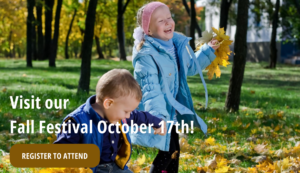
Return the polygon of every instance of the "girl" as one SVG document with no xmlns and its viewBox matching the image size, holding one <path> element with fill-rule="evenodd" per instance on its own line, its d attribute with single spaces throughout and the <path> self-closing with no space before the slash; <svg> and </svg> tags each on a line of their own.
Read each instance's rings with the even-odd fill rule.
<svg viewBox="0 0 300 173">
<path fill-rule="evenodd" d="M 182 121 L 190 127 L 192 123 L 201 129 L 205 135 L 207 131 L 207 127 L 204 121 L 196 114 L 194 109 L 190 91 L 187 84 L 187 76 L 191 76 L 199 73 L 206 91 L 206 88 L 201 71 L 209 65 L 215 58 L 214 51 L 219 47 L 215 45 L 217 41 L 213 40 L 208 44 L 203 45 L 200 50 L 194 53 L 188 43 L 191 37 L 187 37 L 178 33 L 174 32 L 175 24 L 172 18 L 168 6 L 160 2 L 152 2 L 145 5 L 138 10 L 137 17 L 138 26 L 134 31 L 135 45 L 133 49 L 133 55 L 134 76 L 140 85 L 143 93 L 143 97 L 137 109 L 146 111 L 158 117 L 167 121 L 177 122 L 182 125 Z M 153 135 L 153 133 L 142 134 L 140 133 L 132 133 L 131 136 L 132 143 L 148 147 L 157 147 L 159 151 L 151 167 L 150 172 L 160 173 L 166 171 L 169 173 L 174 172 L 178 172 L 180 148 L 179 147 L 179 137 L 175 126 L 168 122 L 167 126 L 168 132 L 171 127 L 171 132 L 164 136 Z M 207 91 L 206 93 L 206 103 L 207 101 Z"/>
</svg>

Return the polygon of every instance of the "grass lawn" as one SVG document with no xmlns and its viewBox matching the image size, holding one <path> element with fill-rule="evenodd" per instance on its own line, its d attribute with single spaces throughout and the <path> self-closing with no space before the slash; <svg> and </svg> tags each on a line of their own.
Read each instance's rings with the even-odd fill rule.
<svg viewBox="0 0 300 173">
<path fill-rule="evenodd" d="M 204 110 L 202 106 L 205 104 L 204 88 L 198 75 L 187 78 L 194 102 L 194 106 L 198 114 L 208 124 L 209 137 L 205 138 L 199 129 L 195 129 L 193 134 L 188 134 L 181 139 L 181 145 L 180 172 L 188 172 L 206 170 L 227 169 L 228 172 L 239 169 L 242 171 L 251 170 L 253 166 L 257 170 L 262 170 L 265 163 L 268 162 L 272 164 L 276 161 L 281 161 L 287 158 L 300 155 L 300 131 L 300 68 L 298 67 L 279 64 L 276 69 L 264 69 L 265 63 L 247 63 L 242 88 L 240 108 L 239 113 L 228 113 L 224 111 L 224 107 L 231 73 L 231 65 L 226 68 L 222 68 L 221 78 L 209 80 L 204 72 L 205 80 L 208 88 L 209 102 L 208 109 Z M 49 68 L 47 61 L 33 61 L 33 68 L 26 68 L 25 60 L 7 60 L 1 59 L 0 64 L 0 148 L 3 152 L 8 152 L 12 145 L 19 143 L 50 143 L 53 136 L 47 133 L 23 134 L 10 134 L 10 120 L 16 120 L 19 124 L 31 119 L 35 120 L 35 131 L 38 131 L 39 121 L 44 120 L 48 123 L 61 123 L 63 117 L 85 102 L 89 96 L 95 94 L 95 86 L 100 76 L 107 71 L 114 68 L 125 68 L 133 72 L 132 62 L 119 62 L 108 60 L 92 60 L 90 95 L 76 94 L 80 72 L 81 60 L 57 60 L 55 68 Z M 43 105 L 46 99 L 70 99 L 66 109 L 47 109 L 42 105 L 41 109 L 13 109 L 10 100 L 10 96 L 20 96 L 24 98 L 39 97 Z M 131 168 L 137 171 L 140 169 L 147 170 L 157 153 L 156 149 L 134 146 L 130 164 Z M 9 164 L 9 156 L 1 156 L 0 161 L 0 172 L 6 170 L 21 172 L 20 168 L 16 169 Z M 268 156 L 258 164 L 257 158 L 261 156 Z M 289 166 L 296 161 L 289 158 Z M 215 155 L 216 167 L 211 162 Z M 28 168 L 24 172 L 32 171 Z M 299 160 L 299 171 L 300 169 L 300 158 Z"/>
</svg>

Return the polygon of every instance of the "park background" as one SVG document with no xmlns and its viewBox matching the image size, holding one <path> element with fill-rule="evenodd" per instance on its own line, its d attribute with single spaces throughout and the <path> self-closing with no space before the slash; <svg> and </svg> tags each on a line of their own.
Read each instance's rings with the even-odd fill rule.
<svg viewBox="0 0 300 173">
<path fill-rule="evenodd" d="M 190 45 L 195 51 L 197 41 L 204 30 L 210 31 L 212 27 L 225 29 L 233 42 L 231 46 L 230 65 L 221 68 L 221 77 L 209 80 L 205 70 L 203 71 L 208 90 L 209 98 L 208 109 L 204 109 L 205 98 L 204 89 L 198 76 L 188 77 L 188 81 L 197 113 L 207 123 L 209 136 L 205 137 L 198 128 L 194 134 L 180 134 L 181 149 L 180 164 L 180 172 L 285 172 L 300 172 L 300 113 L 299 98 L 300 76 L 299 61 L 300 4 L 299 0 L 181 0 L 162 1 L 169 6 L 175 23 L 175 30 L 191 37 Z M 102 74 L 113 68 L 124 68 L 133 72 L 131 53 L 134 40 L 132 36 L 136 23 L 136 15 L 138 8 L 150 1 L 138 0 L 0 0 L 0 131 L 0 172 L 81 172 L 89 171 L 84 169 L 14 168 L 10 163 L 9 151 L 14 144 L 25 143 L 52 143 L 56 135 L 45 133 L 25 134 L 9 133 L 11 120 L 15 120 L 19 123 L 26 123 L 27 118 L 35 120 L 37 128 L 39 120 L 44 120 L 48 123 L 61 123 L 63 117 L 86 101 L 89 96 L 95 93 L 96 83 Z M 49 110 L 44 107 L 40 109 L 12 109 L 9 96 L 20 96 L 24 98 L 39 97 L 43 102 L 47 99 L 70 99 L 67 109 L 53 109 Z M 158 150 L 135 146 L 129 165 L 134 172 L 147 172 Z"/>
</svg>

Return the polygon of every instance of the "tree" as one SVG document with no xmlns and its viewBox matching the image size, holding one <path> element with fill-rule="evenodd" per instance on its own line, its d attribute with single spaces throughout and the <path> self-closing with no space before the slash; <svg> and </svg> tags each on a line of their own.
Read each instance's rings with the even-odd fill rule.
<svg viewBox="0 0 300 173">
<path fill-rule="evenodd" d="M 232 70 L 229 87 L 225 105 L 226 110 L 238 111 L 239 109 L 240 100 L 241 88 L 243 80 L 247 51 L 247 38 L 248 18 L 248 14 L 249 0 L 238 0 L 238 6 L 237 25 L 234 46 L 234 50 L 235 54 L 234 56 Z"/>
<path fill-rule="evenodd" d="M 97 36 L 95 36 L 96 46 L 98 55 L 98 59 L 104 59 L 104 57 L 101 46 L 100 45 L 99 37 Z"/>
<path fill-rule="evenodd" d="M 77 55 L 81 49 L 80 49 L 84 34 L 85 23 L 86 15 L 85 9 L 87 8 L 84 5 L 86 4 L 81 1 L 80 3 L 78 0 L 64 0 L 62 9 L 61 14 L 61 18 L 60 22 L 61 26 L 69 26 L 67 27 L 61 27 L 60 30 L 60 34 L 58 43 L 60 43 L 59 46 L 64 47 L 64 55 L 66 59 L 69 59 L 73 54 L 74 53 L 76 59 Z"/>
<path fill-rule="evenodd" d="M 26 1 L 22 1 L 10 0 L 11 1 L 4 0 L 0 0 L 0 8 L 1 6 L 0 15 L 0 38 L 1 42 L 0 47 L 0 53 L 7 57 L 14 57 L 16 53 L 17 52 L 20 56 L 22 52 L 24 52 L 26 57 L 27 45 L 26 43 L 27 41 L 26 37 L 27 33 L 27 19 L 28 11 L 27 0 Z"/>
<path fill-rule="evenodd" d="M 89 93 L 90 78 L 91 64 L 91 53 L 93 40 L 94 32 L 95 18 L 96 12 L 97 0 L 90 0 L 87 13 L 85 24 L 85 32 L 83 44 L 81 52 L 82 59 L 81 66 L 81 70 L 78 88 L 77 94 L 78 93 L 82 91 L 88 93 Z"/>
<path fill-rule="evenodd" d="M 293 0 L 295 6 L 297 10 L 297 12 L 300 18 L 300 4 L 299 0 Z"/>
<path fill-rule="evenodd" d="M 280 18 L 284 19 L 285 20 L 281 20 L 280 24 L 282 27 L 282 40 L 284 40 L 284 43 L 290 42 L 295 43 L 297 43 L 300 48 L 300 34 L 299 36 L 300 30 L 300 11 L 299 0 L 284 0 L 286 1 L 282 1 L 282 7 L 280 10 Z"/>
<path fill-rule="evenodd" d="M 268 67 L 269 68 L 276 68 L 277 58 L 277 53 L 276 42 L 277 30 L 279 19 L 279 14 L 280 0 L 276 0 L 275 9 L 275 11 L 273 13 L 272 25 L 272 29 L 270 45 L 270 63 Z"/>
<path fill-rule="evenodd" d="M 55 23 L 54 34 L 51 46 L 51 51 L 52 49 L 50 56 L 49 63 L 49 67 L 55 67 L 55 61 L 57 54 L 58 41 L 59 33 L 59 28 L 60 16 L 62 4 L 62 0 L 57 0 L 56 12 L 55 19 Z"/>
<path fill-rule="evenodd" d="M 69 59 L 68 48 L 69 40 L 69 36 L 70 36 L 73 24 L 77 11 L 76 7 L 74 10 L 74 13 L 73 13 L 71 21 L 69 27 L 68 32 L 66 36 L 65 43 L 65 58 L 68 59 Z"/>
<path fill-rule="evenodd" d="M 233 0 L 223 0 L 221 1 L 220 16 L 220 22 L 219 26 L 220 28 L 224 28 L 225 32 L 227 28 L 227 27 L 229 12 L 229 10 Z"/>
<path fill-rule="evenodd" d="M 190 17 L 190 9 L 188 5 L 186 0 L 182 0 L 182 2 L 186 10 L 186 11 Z M 200 27 L 198 23 L 196 22 L 195 26 L 197 27 L 195 29 L 197 30 L 199 37 L 202 37 L 202 32 Z"/>
<path fill-rule="evenodd" d="M 53 10 L 54 0 L 45 0 L 45 34 L 44 55 L 43 59 L 50 59 L 51 51 L 52 32 L 52 20 Z"/>
<path fill-rule="evenodd" d="M 195 1 L 193 0 L 189 1 L 191 2 L 191 13 L 190 18 L 191 16 L 190 31 L 190 37 L 192 37 L 192 39 L 190 41 L 190 45 L 193 50 L 195 50 L 196 49 L 195 44 L 195 34 L 196 18 L 195 5 Z"/>
<path fill-rule="evenodd" d="M 34 4 L 34 0 L 27 0 L 27 7 L 28 11 L 27 20 L 27 53 L 26 57 L 27 67 L 32 67 L 32 53 L 33 55 L 32 48 L 32 30 L 33 26 L 32 25 L 34 16 L 33 13 Z"/>
<path fill-rule="evenodd" d="M 117 25 L 117 31 L 119 47 L 119 52 L 120 60 L 126 60 L 125 43 L 124 25 L 123 14 L 125 13 L 126 9 L 127 6 L 130 0 L 127 0 L 125 4 L 125 6 L 123 6 L 123 0 L 118 0 L 118 8 Z"/>
<path fill-rule="evenodd" d="M 36 0 L 36 14 L 37 18 L 36 22 L 37 28 L 37 56 L 39 60 L 41 60 L 43 59 L 44 45 L 44 39 L 42 27 L 42 12 L 43 4 L 43 0 Z"/>
<path fill-rule="evenodd" d="M 33 60 L 37 60 L 38 59 L 37 50 L 37 46 L 36 31 L 36 20 L 34 16 L 33 15 L 32 30 L 32 46 L 33 56 Z"/>
</svg>

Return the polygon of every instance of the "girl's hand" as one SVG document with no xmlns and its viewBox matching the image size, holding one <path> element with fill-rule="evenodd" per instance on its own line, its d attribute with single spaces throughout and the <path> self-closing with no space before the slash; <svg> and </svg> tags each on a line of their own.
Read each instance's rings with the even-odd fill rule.
<svg viewBox="0 0 300 173">
<path fill-rule="evenodd" d="M 215 50 L 217 50 L 220 46 L 218 41 L 214 38 L 207 44 Z"/>
<path fill-rule="evenodd" d="M 155 135 L 158 134 L 163 136 L 166 135 L 167 131 L 166 126 L 166 121 L 163 121 L 164 124 L 159 128 L 152 128 L 154 129 L 154 133 Z"/>
</svg>

